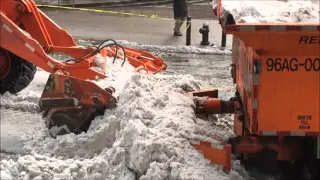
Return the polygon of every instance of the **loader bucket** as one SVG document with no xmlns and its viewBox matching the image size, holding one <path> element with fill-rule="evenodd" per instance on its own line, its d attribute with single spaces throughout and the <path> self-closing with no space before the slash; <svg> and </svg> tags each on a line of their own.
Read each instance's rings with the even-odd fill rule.
<svg viewBox="0 0 320 180">
<path fill-rule="evenodd" d="M 44 112 L 43 117 L 46 121 L 46 125 L 53 137 L 67 133 L 79 133 L 86 130 L 90 124 L 90 122 L 96 115 L 103 114 L 105 108 L 115 107 L 117 102 L 116 98 L 112 96 L 114 89 L 110 88 L 103 89 L 94 83 L 90 81 L 81 80 L 76 78 L 56 73 L 57 74 L 51 74 L 49 77 L 42 95 L 40 99 L 40 110 Z"/>
</svg>

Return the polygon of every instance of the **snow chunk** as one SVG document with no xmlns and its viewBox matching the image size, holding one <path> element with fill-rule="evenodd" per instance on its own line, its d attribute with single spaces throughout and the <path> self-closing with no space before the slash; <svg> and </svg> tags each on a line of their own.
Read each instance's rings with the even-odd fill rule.
<svg viewBox="0 0 320 180">
<path fill-rule="evenodd" d="M 222 12 L 225 10 L 229 11 L 234 17 L 236 21 L 251 23 L 255 23 L 259 22 L 261 23 L 276 22 L 292 22 L 296 23 L 301 22 L 320 22 L 320 17 L 319 4 L 316 4 L 309 0 L 289 0 L 288 2 L 280 1 L 259 1 L 249 0 L 251 1 L 244 0 L 238 1 L 229 0 L 227 1 L 222 1 Z M 213 8 L 217 8 L 217 0 L 212 1 Z"/>
</svg>

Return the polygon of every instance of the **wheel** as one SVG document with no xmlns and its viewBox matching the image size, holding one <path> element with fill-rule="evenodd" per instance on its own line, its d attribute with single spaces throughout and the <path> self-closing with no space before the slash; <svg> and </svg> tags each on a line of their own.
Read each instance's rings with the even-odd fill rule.
<svg viewBox="0 0 320 180">
<path fill-rule="evenodd" d="M 278 176 L 282 177 L 279 179 L 284 180 L 302 180 L 303 178 L 303 170 L 304 162 L 302 161 L 278 161 L 279 166 L 279 172 Z"/>
<path fill-rule="evenodd" d="M 306 180 L 319 180 L 320 178 L 320 160 L 318 159 L 317 158 L 316 153 L 317 145 L 317 141 L 318 140 L 309 138 L 305 140 L 305 145 L 306 149 L 304 169 L 303 168 L 304 178 Z"/>
<path fill-rule="evenodd" d="M 256 163 L 254 159 L 250 158 L 245 159 L 245 158 L 243 153 L 240 158 L 240 162 L 244 167 L 246 170 L 249 170 L 253 168 L 256 164 Z"/>
<path fill-rule="evenodd" d="M 303 171 L 304 179 L 307 180 L 319 180 L 320 178 L 320 160 L 318 160 L 314 159 L 314 161 L 310 161 L 306 163 L 303 170 L 305 171 Z"/>
<path fill-rule="evenodd" d="M 31 63 L 30 63 L 10 52 L 2 48 L 0 48 L 0 94 L 4 94 L 6 92 L 11 92 L 9 93 L 15 94 L 26 88 L 31 82 L 33 79 L 36 72 L 36 66 Z"/>
<path fill-rule="evenodd" d="M 259 153 L 258 171 L 269 174 L 273 174 L 273 175 L 277 174 L 279 170 L 277 156 L 277 152 L 269 149 L 263 148 Z"/>
</svg>

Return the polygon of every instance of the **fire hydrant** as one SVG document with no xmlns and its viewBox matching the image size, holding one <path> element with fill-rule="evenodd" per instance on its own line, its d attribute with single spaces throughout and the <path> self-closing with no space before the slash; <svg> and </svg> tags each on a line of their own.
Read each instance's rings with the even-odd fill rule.
<svg viewBox="0 0 320 180">
<path fill-rule="evenodd" d="M 202 28 L 199 29 L 199 31 L 202 35 L 202 40 L 200 44 L 203 45 L 208 45 L 211 43 L 208 41 L 209 35 L 209 27 L 208 22 L 204 22 Z"/>
</svg>

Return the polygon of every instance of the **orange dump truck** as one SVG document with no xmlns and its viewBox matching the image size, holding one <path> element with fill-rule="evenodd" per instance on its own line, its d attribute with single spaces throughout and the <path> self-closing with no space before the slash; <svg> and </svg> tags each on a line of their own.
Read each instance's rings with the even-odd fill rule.
<svg viewBox="0 0 320 180">
<path fill-rule="evenodd" d="M 284 169 L 296 168 L 291 170 L 295 177 L 299 175 L 313 179 L 320 179 L 320 57 L 320 23 L 299 24 L 275 23 L 252 24 L 248 23 L 236 23 L 231 13 L 226 12 L 219 18 L 224 33 L 233 35 L 232 54 L 232 66 L 231 75 L 236 86 L 235 96 L 227 101 L 218 99 L 218 90 L 193 92 L 194 96 L 203 98 L 196 100 L 196 113 L 217 114 L 234 114 L 234 132 L 237 136 L 225 142 L 192 142 L 193 146 L 202 152 L 209 159 L 216 164 L 222 165 L 225 170 L 231 170 L 231 153 L 235 153 L 240 155 L 239 159 L 246 165 L 250 163 L 264 172 L 276 174 Z"/>
</svg>

